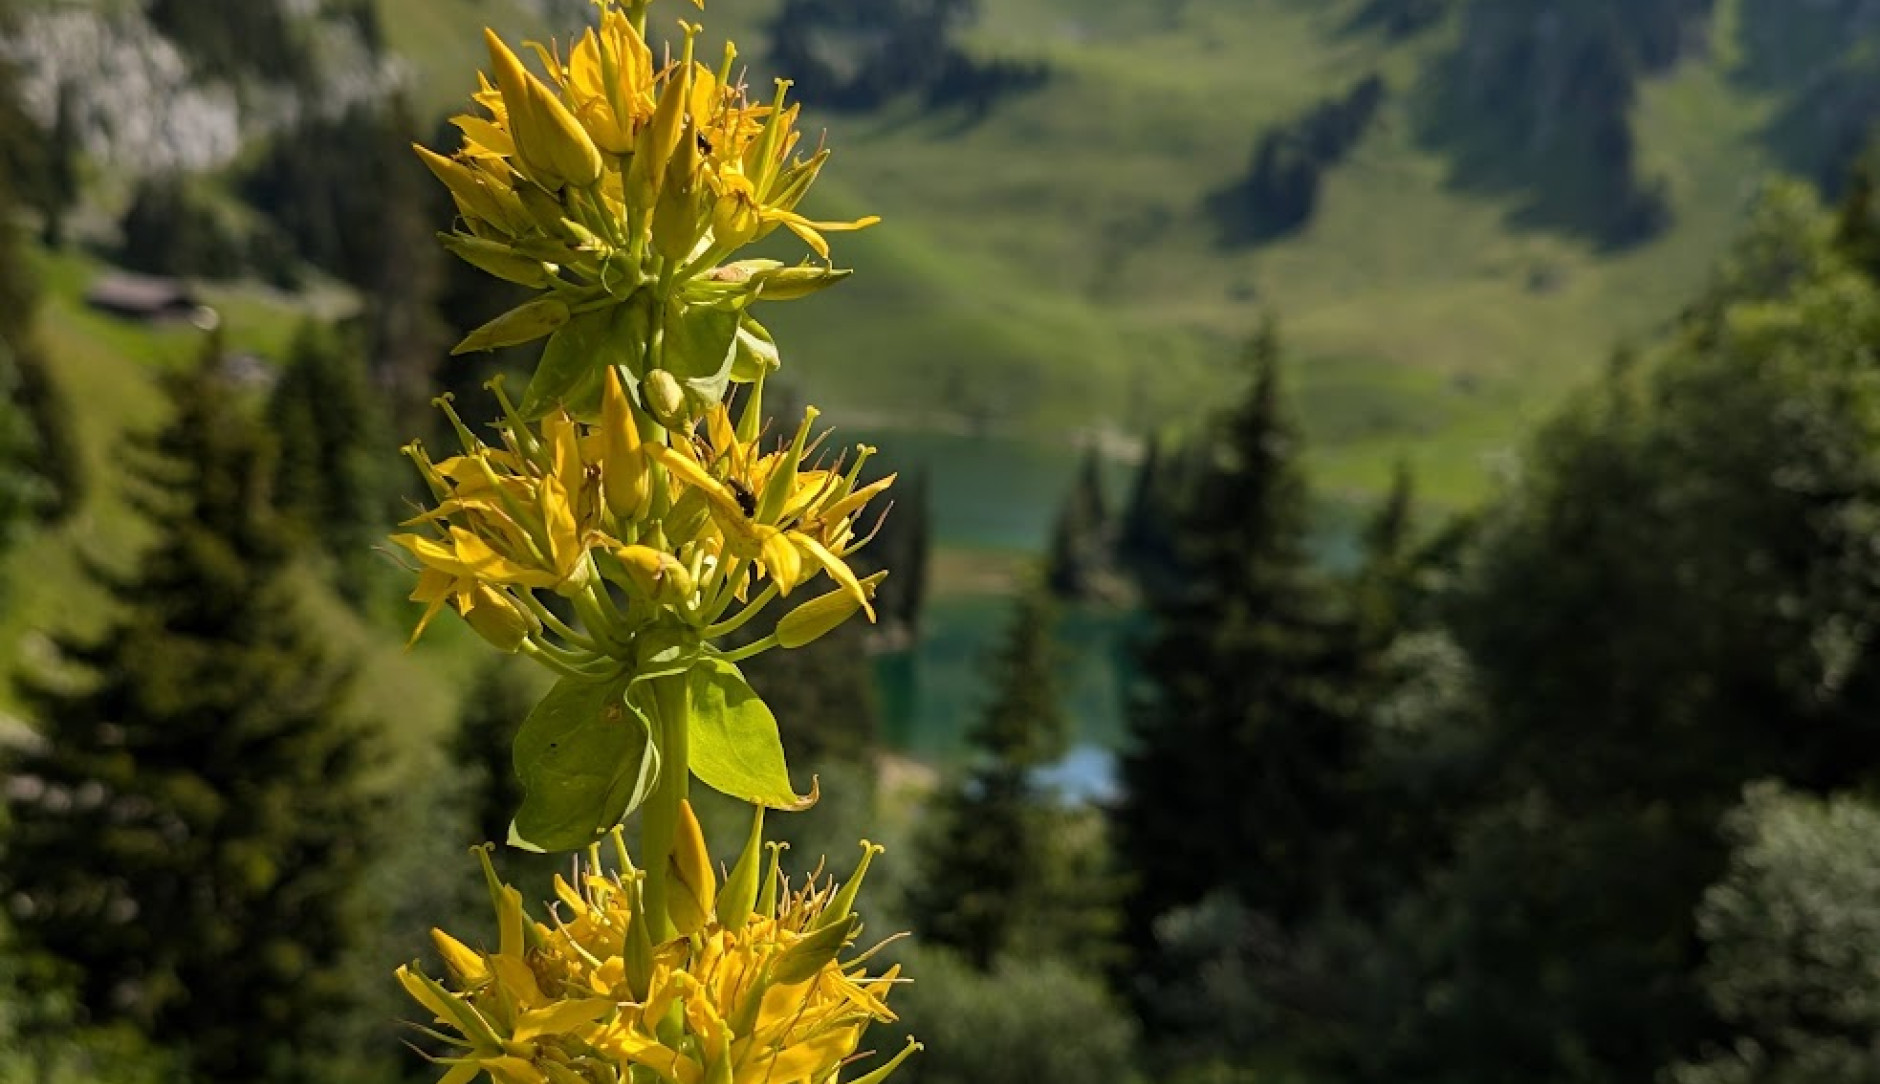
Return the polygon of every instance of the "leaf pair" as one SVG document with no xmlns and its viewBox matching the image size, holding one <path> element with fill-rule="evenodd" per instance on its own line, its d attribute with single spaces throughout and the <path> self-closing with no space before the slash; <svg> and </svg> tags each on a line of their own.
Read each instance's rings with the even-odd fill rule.
<svg viewBox="0 0 1880 1084">
<path fill-rule="evenodd" d="M 525 799 L 512 827 L 511 844 L 537 851 L 575 850 L 596 841 L 643 804 L 659 781 L 661 757 L 649 709 L 657 682 L 684 682 L 690 770 L 702 783 L 730 796 L 768 808 L 798 811 L 815 802 L 815 795 L 798 796 L 791 785 L 775 717 L 734 664 L 717 657 L 694 654 L 607 684 L 563 678 L 536 707 L 520 729 L 513 749 L 515 768 L 525 787 Z"/>
<path fill-rule="evenodd" d="M 722 401 L 731 381 L 749 382 L 778 367 L 780 360 L 770 333 L 738 304 L 706 305 L 674 301 L 661 303 L 645 288 L 617 304 L 577 314 L 557 298 L 531 301 L 479 329 L 457 346 L 455 353 L 501 348 L 548 336 L 544 352 L 519 408 L 526 418 L 538 418 L 561 406 L 581 418 L 597 414 L 605 368 L 616 365 L 635 400 L 648 371 L 647 346 L 657 338 L 662 342 L 659 364 L 678 382 L 693 417 Z M 664 335 L 655 336 L 656 324 Z"/>
</svg>

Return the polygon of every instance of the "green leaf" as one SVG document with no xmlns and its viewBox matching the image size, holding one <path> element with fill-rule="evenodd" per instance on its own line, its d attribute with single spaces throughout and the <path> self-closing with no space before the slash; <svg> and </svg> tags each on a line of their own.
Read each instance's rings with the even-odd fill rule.
<svg viewBox="0 0 1880 1084">
<path fill-rule="evenodd" d="M 597 394 L 605 360 L 614 308 L 582 313 L 572 318 L 550 338 L 526 391 L 519 409 L 527 419 L 540 418 L 559 406 L 570 406 L 582 393 L 584 385 L 593 384 Z"/>
<path fill-rule="evenodd" d="M 617 308 L 612 335 L 622 346 L 621 356 L 614 360 L 632 375 L 634 385 L 645 376 L 647 365 L 645 349 L 653 340 L 657 302 L 650 290 L 640 289 Z"/>
<path fill-rule="evenodd" d="M 658 778 L 659 755 L 644 712 L 629 701 L 627 680 L 599 683 L 568 678 L 557 683 L 531 713 L 517 735 L 513 749 L 515 768 L 525 787 L 525 798 L 512 830 L 512 841 L 538 851 L 578 850 L 602 836 L 642 802 Z"/>
<path fill-rule="evenodd" d="M 701 782 L 734 798 L 775 809 L 800 810 L 814 803 L 815 795 L 797 796 L 791 786 L 776 719 L 734 664 L 719 658 L 701 658 L 688 674 L 691 716 L 689 723 L 690 767 Z"/>
<path fill-rule="evenodd" d="M 472 332 L 452 350 L 453 356 L 479 351 L 493 350 L 526 343 L 557 331 L 570 321 L 572 315 L 567 305 L 556 298 L 539 298 L 509 311 Z"/>
<path fill-rule="evenodd" d="M 735 357 L 730 375 L 732 381 L 742 383 L 752 382 L 780 367 L 780 355 L 774 339 L 761 323 L 747 316 L 743 319 L 737 332 Z"/>
<path fill-rule="evenodd" d="M 737 339 L 743 313 L 737 309 L 672 304 L 666 308 L 663 365 L 685 388 L 688 399 L 701 409 L 714 405 L 723 400 L 737 357 Z"/>
</svg>

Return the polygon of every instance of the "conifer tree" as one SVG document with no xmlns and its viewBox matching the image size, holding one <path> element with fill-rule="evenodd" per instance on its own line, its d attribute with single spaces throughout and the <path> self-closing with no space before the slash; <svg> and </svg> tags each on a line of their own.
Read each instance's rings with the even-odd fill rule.
<svg viewBox="0 0 1880 1084">
<path fill-rule="evenodd" d="M 286 368 L 268 403 L 269 422 L 281 445 L 273 484 L 277 505 L 294 525 L 310 533 L 337 560 L 342 593 L 357 603 L 371 568 L 371 548 L 388 524 L 387 474 L 381 465 L 390 462 L 391 448 L 382 411 L 369 389 L 363 360 L 345 346 L 336 332 L 308 321 L 298 330 Z"/>
<path fill-rule="evenodd" d="M 300 621 L 287 574 L 293 550 L 269 502 L 273 447 L 219 376 L 215 349 L 198 366 L 166 379 L 172 419 L 124 469 L 143 485 L 138 504 L 153 520 L 157 537 L 131 576 L 109 585 L 122 604 L 121 616 L 97 639 L 59 638 L 65 674 L 22 674 L 21 696 L 41 726 L 38 740 L 6 763 L 12 831 L 0 858 L 0 890 L 26 946 L 71 964 L 83 1004 L 97 1020 L 127 1020 L 185 1052 L 202 1080 L 307 1080 L 327 1022 L 348 997 L 341 959 L 354 935 L 348 897 L 365 863 L 367 822 L 375 803 L 360 786 L 365 737 L 341 718 L 351 674 Z"/>
<path fill-rule="evenodd" d="M 1152 630 L 1140 656 L 1145 687 L 1131 711 L 1132 746 L 1122 762 L 1124 796 L 1115 818 L 1121 863 L 1136 879 L 1124 916 L 1130 944 L 1148 949 L 1156 917 L 1223 888 L 1283 923 L 1305 914 L 1327 890 L 1344 826 L 1353 818 L 1348 787 L 1361 736 L 1352 685 L 1361 664 L 1351 623 L 1327 584 L 1313 570 L 1307 548 L 1307 493 L 1298 462 L 1298 440 L 1280 402 L 1278 337 L 1270 322 L 1250 346 L 1251 392 L 1219 424 L 1176 519 L 1174 576 L 1168 591 L 1150 594 Z"/>
<path fill-rule="evenodd" d="M 1406 618 L 1419 554 L 1413 550 L 1411 533 L 1414 508 L 1414 481 L 1408 465 L 1400 460 L 1394 471 L 1390 490 L 1365 527 L 1362 535 L 1363 561 L 1354 585 L 1358 618 L 1367 640 L 1382 649 L 1397 634 Z"/>
<path fill-rule="evenodd" d="M 1165 475 L 1167 469 L 1161 439 L 1151 434 L 1131 483 L 1130 490 L 1119 516 L 1117 546 L 1118 560 L 1132 570 L 1140 563 L 1150 563 L 1163 553 L 1167 543 L 1166 513 L 1168 505 Z"/>
<path fill-rule="evenodd" d="M 1834 245 L 1848 262 L 1870 278 L 1880 275 L 1880 222 L 1876 218 L 1876 196 L 1880 186 L 1876 183 L 1874 158 L 1871 152 L 1854 164 L 1836 212 Z"/>
<path fill-rule="evenodd" d="M 22 234 L 11 220 L 0 221 L 0 383 L 6 384 L 6 404 L 0 412 L 10 416 L 10 436 L 0 437 L 8 446 L 0 455 L 11 460 L 14 500 L 48 520 L 62 519 L 76 509 L 83 496 L 84 480 L 69 404 L 52 379 L 35 327 L 39 288 L 21 256 Z M 43 186 L 48 155 L 44 140 L 19 104 L 14 69 L 0 62 L 0 205 L 31 196 L 30 189 Z M 4 31 L 10 13 L 0 8 L 0 32 Z"/>
<path fill-rule="evenodd" d="M 1046 581 L 1053 594 L 1063 600 L 1083 600 L 1098 595 L 1111 564 L 1113 526 L 1103 485 L 1101 464 L 1097 450 L 1087 449 L 1069 495 L 1054 525 L 1046 568 Z"/>
<path fill-rule="evenodd" d="M 65 243 L 65 219 L 77 201 L 79 184 L 78 162 L 80 137 L 76 89 L 68 84 L 62 84 L 59 89 L 53 126 L 46 139 L 44 193 L 39 201 L 42 218 L 41 239 L 48 247 L 59 248 Z"/>
<path fill-rule="evenodd" d="M 926 847 L 924 863 L 928 873 L 909 900 L 915 927 L 927 941 L 954 949 L 977 970 L 987 971 L 1010 949 L 1032 955 L 1084 956 L 1106 931 L 1107 907 L 1094 869 L 1064 848 L 1075 845 L 1070 817 L 1036 779 L 1039 770 L 1063 758 L 1069 735 L 1054 676 L 1053 607 L 1047 590 L 1035 585 L 1018 598 L 1000 653 L 991 661 L 993 698 L 970 736 L 974 760 L 964 779 L 944 793 L 934 818 L 938 827 Z"/>
</svg>

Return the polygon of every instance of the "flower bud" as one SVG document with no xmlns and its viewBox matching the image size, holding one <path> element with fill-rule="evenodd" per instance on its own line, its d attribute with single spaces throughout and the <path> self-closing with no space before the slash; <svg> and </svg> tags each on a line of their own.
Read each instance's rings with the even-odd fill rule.
<svg viewBox="0 0 1880 1084">
<path fill-rule="evenodd" d="M 640 133 L 628 170 L 625 186 L 626 200 L 630 206 L 643 210 L 655 207 L 666 174 L 668 162 L 679 140 L 690 93 L 696 28 L 688 25 L 683 59 L 666 84 L 659 98 L 652 121 Z"/>
<path fill-rule="evenodd" d="M 670 427 L 683 421 L 685 404 L 684 390 L 676 378 L 666 370 L 655 369 L 649 372 L 641 385 L 642 400 L 652 415 L 663 425 Z"/>
<path fill-rule="evenodd" d="M 729 875 L 717 901 L 717 913 L 719 925 L 734 932 L 742 929 L 752 915 L 758 899 L 759 885 L 759 874 L 764 846 L 762 835 L 764 806 L 756 806 L 752 827 L 744 850 Z"/>
<path fill-rule="evenodd" d="M 540 621 L 507 594 L 479 583 L 461 616 L 481 638 L 504 653 L 515 654 L 530 635 L 540 631 Z"/>
<path fill-rule="evenodd" d="M 555 196 L 540 186 L 525 182 L 516 187 L 518 201 L 532 225 L 564 245 L 578 245 L 583 239 L 567 216 L 566 210 Z"/>
<path fill-rule="evenodd" d="M 647 514 L 652 498 L 652 478 L 649 460 L 642 448 L 637 426 L 619 371 L 613 366 L 608 366 L 604 375 L 602 406 L 602 454 L 603 488 L 609 511 L 623 521 L 635 521 Z"/>
<path fill-rule="evenodd" d="M 669 261 L 682 262 L 688 258 L 700 241 L 698 165 L 699 153 L 696 129 L 689 123 L 682 128 L 678 145 L 668 164 L 664 181 L 657 199 L 653 225 L 653 238 L 656 250 Z"/>
<path fill-rule="evenodd" d="M 674 846 L 668 860 L 669 897 L 668 914 L 680 936 L 688 936 L 704 926 L 715 908 L 716 879 L 700 826 L 689 802 L 682 799 Z"/>
<path fill-rule="evenodd" d="M 688 569 L 671 554 L 643 545 L 632 545 L 615 549 L 614 556 L 619 560 L 634 588 L 647 600 L 663 605 L 678 605 L 691 595 L 695 585 Z"/>
<path fill-rule="evenodd" d="M 485 37 L 495 80 L 502 97 L 509 128 L 514 138 L 518 162 L 523 172 L 545 188 L 554 191 L 564 186 L 568 178 L 556 170 L 554 157 L 547 142 L 549 122 L 537 115 L 537 103 L 531 84 L 534 79 L 516 55 L 494 31 L 486 28 Z"/>
<path fill-rule="evenodd" d="M 518 254 L 510 246 L 481 238 L 440 232 L 439 238 L 445 247 L 464 261 L 498 278 L 530 288 L 546 287 L 550 274 L 542 261 Z"/>
<path fill-rule="evenodd" d="M 468 219 L 483 221 L 504 229 L 511 225 L 507 207 L 483 182 L 477 171 L 456 160 L 439 155 L 421 145 L 413 144 L 413 148 L 427 167 L 451 192 L 460 212 Z"/>
<path fill-rule="evenodd" d="M 781 647 L 791 649 L 806 646 L 839 627 L 862 608 L 862 600 L 845 588 L 838 589 L 804 603 L 778 621 L 775 632 Z M 860 581 L 865 596 L 872 599 L 878 586 L 888 574 L 884 569 Z"/>
<path fill-rule="evenodd" d="M 524 304 L 500 316 L 472 332 L 451 351 L 453 356 L 480 351 L 494 350 L 529 342 L 551 334 L 567 323 L 571 317 L 569 306 L 557 299 L 544 297 Z"/>
<path fill-rule="evenodd" d="M 624 971 L 629 990 L 637 1000 L 644 1000 L 648 995 L 651 979 L 655 969 L 655 952 L 651 936 L 651 923 L 644 901 L 642 877 L 634 876 L 630 885 L 632 904 L 628 928 L 622 952 Z"/>
<path fill-rule="evenodd" d="M 770 301 L 784 301 L 800 299 L 828 288 L 852 275 L 853 270 L 811 266 L 792 266 L 756 271 L 749 278 L 760 299 Z"/>
<path fill-rule="evenodd" d="M 603 167 L 601 155 L 585 128 L 552 90 L 534 75 L 529 75 L 527 83 L 533 120 L 539 127 L 538 139 L 552 162 L 552 168 L 570 184 L 582 188 L 591 186 L 599 180 Z"/>
</svg>

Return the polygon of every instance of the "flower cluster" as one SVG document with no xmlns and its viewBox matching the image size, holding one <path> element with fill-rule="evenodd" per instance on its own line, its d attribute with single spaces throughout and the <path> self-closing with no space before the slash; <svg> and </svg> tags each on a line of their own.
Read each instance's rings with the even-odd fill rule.
<svg viewBox="0 0 1880 1084">
<path fill-rule="evenodd" d="M 722 398 L 725 379 L 749 380 L 777 361 L 768 333 L 745 311 L 752 301 L 799 298 L 845 277 L 829 265 L 824 231 L 857 229 L 878 221 L 813 222 L 796 211 L 828 158 L 827 149 L 797 157 L 799 107 L 787 103 L 787 82 L 768 104 L 753 103 L 733 77 L 734 47 L 716 72 L 693 59 L 697 26 L 685 25 L 684 54 L 676 63 L 656 64 L 645 36 L 645 0 L 624 11 L 612 0 L 600 0 L 600 26 L 584 33 L 568 51 L 535 46 L 547 78 L 537 77 L 494 32 L 486 32 L 493 72 L 474 99 L 483 112 L 454 118 L 465 140 L 449 158 L 420 147 L 419 154 L 453 194 L 462 227 L 441 237 L 453 253 L 492 274 L 546 293 L 469 335 L 458 351 L 499 348 L 562 332 L 580 321 L 583 341 L 610 326 L 635 325 L 647 334 L 624 336 L 635 349 L 623 362 L 638 382 L 659 383 L 655 413 L 663 422 L 683 413 L 689 419 Z M 799 235 L 826 264 L 789 267 L 772 260 L 726 261 L 781 226 Z M 543 402 L 569 388 L 544 388 Z M 683 340 L 672 357 L 666 341 Z"/>
<path fill-rule="evenodd" d="M 871 976 L 864 969 L 874 950 L 843 961 L 860 928 L 851 907 L 874 848 L 866 845 L 861 865 L 846 886 L 815 878 L 793 892 L 777 866 L 781 846 L 769 844 L 768 872 L 760 881 L 761 818 L 754 827 L 744 854 L 721 888 L 712 872 L 695 819 L 686 805 L 673 862 L 675 883 L 684 886 L 669 909 L 679 934 L 661 944 L 652 941 L 640 881 L 616 832 L 619 871 L 604 872 L 595 851 L 576 875 L 578 887 L 557 876 L 549 923 L 530 921 L 516 889 L 500 883 L 482 851 L 500 928 L 496 951 L 476 950 L 440 930 L 432 932 L 450 985 L 429 978 L 415 964 L 398 969 L 399 981 L 449 1031 L 430 1034 L 456 1050 L 443 1084 L 463 1084 L 485 1071 L 499 1084 L 613 1084 L 655 1076 L 668 1084 L 821 1084 L 854 1057 L 868 1025 L 896 1019 L 886 1004 L 899 968 Z M 854 1084 L 877 1084 L 918 1048 L 914 1043 Z"/>
<path fill-rule="evenodd" d="M 655 63 L 644 33 L 648 0 L 596 0 L 601 20 L 568 50 L 535 47 L 547 78 L 535 76 L 496 35 L 487 36 L 494 73 L 474 98 L 483 114 L 456 118 L 465 143 L 453 157 L 419 152 L 454 195 L 461 221 L 445 245 L 483 270 L 542 292 L 468 336 L 458 352 L 548 340 L 519 404 L 493 383 L 504 416 L 486 442 L 442 399 L 461 452 L 436 462 L 416 443 L 407 449 L 433 497 L 393 540 L 417 561 L 418 636 L 447 607 L 498 649 L 535 658 L 560 678 L 522 722 L 512 748 L 524 795 L 509 842 L 538 851 L 587 851 L 572 885 L 559 880 L 548 922 L 533 922 L 484 856 L 500 927 L 494 952 L 436 933 L 449 984 L 401 967 L 399 981 L 436 1018 L 431 1037 L 454 1048 L 444 1084 L 465 1084 L 485 1073 L 499 1084 L 834 1084 L 872 1022 L 894 1019 L 885 1004 L 898 972 L 869 976 L 864 955 L 843 959 L 859 930 L 852 907 L 874 847 L 845 886 L 814 876 L 794 893 L 779 871 L 776 847 L 761 878 L 763 809 L 801 810 L 818 798 L 795 793 L 775 718 L 737 666 L 762 651 L 802 647 L 865 612 L 884 573 L 860 578 L 849 561 L 871 536 L 860 517 L 895 479 L 864 480 L 871 449 L 827 457 L 812 408 L 792 434 L 766 442 L 762 389 L 781 359 L 771 334 L 747 312 L 753 301 L 800 298 L 845 277 L 834 268 L 730 257 L 781 225 L 829 259 L 822 231 L 872 223 L 813 223 L 796 212 L 827 155 L 795 156 L 798 112 L 784 97 L 756 106 L 732 80 L 733 49 L 716 73 L 693 61 L 694 26 L 678 63 Z M 721 886 L 686 795 L 693 778 L 758 810 L 743 855 Z M 826 575 L 830 587 L 757 630 L 745 628 L 774 602 Z M 643 870 L 634 869 L 619 825 L 637 810 Z M 912 1045 L 851 1084 L 878 1084 L 918 1047 Z M 596 842 L 612 836 L 618 870 L 603 871 Z"/>
<path fill-rule="evenodd" d="M 417 444 L 407 448 L 437 501 L 405 526 L 431 529 L 393 537 L 421 564 L 414 599 L 428 605 L 418 633 L 448 604 L 490 643 L 507 652 L 525 651 L 566 675 L 603 678 L 619 674 L 643 657 L 635 648 L 643 634 L 679 635 L 703 644 L 736 631 L 768 605 L 823 572 L 835 588 L 783 615 L 774 635 L 744 651 L 805 646 L 860 611 L 872 618 L 871 594 L 885 572 L 860 580 L 846 560 L 868 540 L 857 528 L 857 516 L 894 481 L 893 475 L 863 485 L 860 474 L 873 450 L 859 445 L 852 463 L 812 464 L 814 410 L 808 412 L 791 440 L 766 453 L 760 447 L 761 396 L 752 392 L 735 426 L 724 403 L 710 408 L 694 432 L 673 436 L 659 431 L 631 404 L 614 369 L 607 369 L 599 418 L 586 424 L 559 408 L 534 426 L 523 420 L 504 396 L 510 419 L 494 448 L 459 423 L 448 401 L 441 402 L 459 431 L 463 454 L 435 464 Z M 537 591 L 571 599 L 586 628 L 578 631 L 552 613 Z"/>
</svg>

